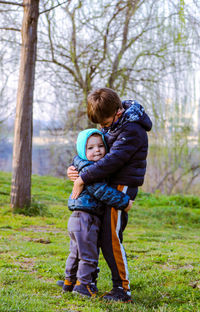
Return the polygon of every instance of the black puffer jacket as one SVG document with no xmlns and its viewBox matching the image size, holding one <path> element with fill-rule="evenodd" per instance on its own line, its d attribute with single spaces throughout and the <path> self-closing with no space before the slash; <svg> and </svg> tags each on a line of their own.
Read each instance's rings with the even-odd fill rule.
<svg viewBox="0 0 200 312">
<path fill-rule="evenodd" d="M 95 183 L 85 186 L 84 189 L 77 199 L 72 199 L 70 194 L 68 202 L 68 208 L 73 211 L 78 210 L 84 211 L 98 216 L 101 216 L 104 212 L 105 205 L 113 207 L 119 210 L 125 209 L 128 205 L 130 198 L 128 195 L 121 192 L 109 186 L 104 182 L 98 182 L 100 183 Z M 80 173 L 86 172 L 89 168 L 94 162 L 89 161 L 81 159 L 78 155 L 74 159 L 73 165 L 75 166 Z"/>
<path fill-rule="evenodd" d="M 87 172 L 80 174 L 85 184 L 89 184 L 102 179 L 110 175 L 110 184 L 115 185 L 122 184 L 134 188 L 142 185 L 144 181 L 144 177 L 146 170 L 146 161 L 148 149 L 148 139 L 146 131 L 150 131 L 152 127 L 152 122 L 145 112 L 143 107 L 135 101 L 130 100 L 121 102 L 125 110 L 121 117 L 118 120 L 111 128 L 103 129 L 102 130 L 105 135 L 106 142 L 110 150 L 102 159 L 96 162 L 88 168 Z"/>
</svg>

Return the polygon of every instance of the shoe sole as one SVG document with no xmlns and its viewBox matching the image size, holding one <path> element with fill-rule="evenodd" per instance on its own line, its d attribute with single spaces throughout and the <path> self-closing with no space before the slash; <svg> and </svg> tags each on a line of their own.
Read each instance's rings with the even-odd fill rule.
<svg viewBox="0 0 200 312">
<path fill-rule="evenodd" d="M 114 302 L 118 303 L 116 302 L 121 303 L 132 303 L 133 305 L 133 301 L 132 300 L 124 301 L 119 300 L 115 300 L 111 299 L 113 300 L 108 299 L 104 299 L 105 303 L 108 304 L 113 304 Z"/>
<path fill-rule="evenodd" d="M 69 292 L 73 292 L 73 290 L 63 290 L 62 288 L 62 292 L 65 293 Z"/>
<path fill-rule="evenodd" d="M 78 295 L 76 294 L 83 296 L 81 297 L 95 298 L 96 296 L 96 294 L 92 296 L 90 296 L 86 294 L 81 293 L 77 291 L 72 290 L 74 291 L 71 292 L 75 294 Z"/>
<path fill-rule="evenodd" d="M 71 292 L 75 294 L 78 295 L 76 294 L 83 296 L 81 297 L 86 297 L 90 298 L 92 297 L 86 294 L 81 293 L 77 291 L 73 291 Z"/>
<path fill-rule="evenodd" d="M 109 298 L 102 297 L 102 299 L 108 302 L 112 302 L 110 301 L 114 302 L 129 303 L 133 303 L 133 300 L 131 299 L 125 301 L 121 300 L 120 299 L 116 300 L 112 298 L 109 299 Z"/>
</svg>

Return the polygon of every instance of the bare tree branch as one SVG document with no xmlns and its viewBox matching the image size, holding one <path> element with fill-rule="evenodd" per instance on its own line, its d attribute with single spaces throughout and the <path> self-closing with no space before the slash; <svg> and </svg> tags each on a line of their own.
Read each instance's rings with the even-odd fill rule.
<svg viewBox="0 0 200 312">
<path fill-rule="evenodd" d="M 133 4 L 129 1 L 128 1 L 126 9 L 124 25 L 120 51 L 116 54 L 115 59 L 113 63 L 112 70 L 112 72 L 109 78 L 108 82 L 108 86 L 112 88 L 113 88 L 113 84 L 116 78 L 116 75 L 120 61 L 127 48 L 126 47 L 128 38 L 129 26 L 130 20 L 131 18 L 134 14 L 136 10 L 137 4 L 139 1 L 140 0 L 135 0 Z"/>
<path fill-rule="evenodd" d="M 22 6 L 23 7 L 24 6 L 23 3 L 18 3 L 10 1 L 2 1 L 0 0 L 0 3 L 5 4 L 13 5 Z"/>
<path fill-rule="evenodd" d="M 7 27 L 0 27 L 0 30 L 9 30 L 21 32 L 21 29 L 14 28 L 10 27 L 11 28 Z"/>
<path fill-rule="evenodd" d="M 72 14 L 67 7 L 66 10 L 69 15 L 71 19 L 72 27 L 71 42 L 70 49 L 70 53 L 71 59 L 73 63 L 77 74 L 76 77 L 76 81 L 78 81 L 83 90 L 85 87 L 84 81 L 82 76 L 81 71 L 78 60 L 77 53 L 77 36 L 76 25 L 76 21 L 75 17 L 76 11 L 80 6 L 80 3 L 77 8 L 76 6 L 73 11 L 72 10 Z"/>
<path fill-rule="evenodd" d="M 61 3 L 59 3 L 55 6 L 45 10 L 39 13 L 41 16 L 41 14 L 49 12 L 60 6 L 65 3 L 69 2 L 72 0 L 69 0 L 65 1 Z"/>
</svg>

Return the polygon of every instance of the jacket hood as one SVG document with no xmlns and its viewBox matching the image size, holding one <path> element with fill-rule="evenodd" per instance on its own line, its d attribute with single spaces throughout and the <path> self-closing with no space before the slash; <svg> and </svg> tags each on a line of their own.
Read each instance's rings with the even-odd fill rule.
<svg viewBox="0 0 200 312">
<path fill-rule="evenodd" d="M 124 112 L 120 121 L 120 123 L 131 122 L 135 122 L 140 124 L 146 131 L 150 131 L 152 127 L 152 122 L 148 115 L 146 114 L 144 109 L 142 105 L 140 105 L 137 101 L 133 100 L 124 100 L 126 101 L 122 101 L 123 108 L 125 109 L 125 112 Z"/>
<path fill-rule="evenodd" d="M 86 129 L 82 131 L 78 134 L 76 146 L 77 148 L 77 152 L 80 158 L 84 159 L 82 160 L 87 160 L 86 153 L 86 146 L 88 138 L 92 135 L 96 133 L 100 135 L 102 135 L 101 136 L 106 148 L 106 145 L 103 133 L 99 130 L 95 128 L 89 128 L 91 129 Z"/>
</svg>

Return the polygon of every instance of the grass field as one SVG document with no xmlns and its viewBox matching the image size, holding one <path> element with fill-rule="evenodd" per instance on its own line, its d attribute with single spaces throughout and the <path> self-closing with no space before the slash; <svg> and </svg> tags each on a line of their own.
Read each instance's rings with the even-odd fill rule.
<svg viewBox="0 0 200 312">
<path fill-rule="evenodd" d="M 101 254 L 99 265 L 101 270 L 98 281 L 99 295 L 96 299 L 84 299 L 72 294 L 63 294 L 60 288 L 56 286 L 56 280 L 64 278 L 65 261 L 68 254 L 69 244 L 69 238 L 67 232 L 67 223 L 70 213 L 67 208 L 67 198 L 71 190 L 71 182 L 51 177 L 43 177 L 33 176 L 32 183 L 33 209 L 37 209 L 40 216 L 33 217 L 17 214 L 13 216 L 9 203 L 11 174 L 0 172 L 0 312 L 51 312 L 62 311 L 69 312 L 132 311 L 144 312 L 149 311 L 165 312 L 180 311 L 200 311 L 200 198 L 192 196 L 171 196 L 155 195 L 140 193 L 137 198 L 129 215 L 129 222 L 124 235 L 124 244 L 127 254 L 133 302 L 129 304 L 115 303 L 107 303 L 99 297 L 112 287 L 110 273 Z"/>
</svg>

